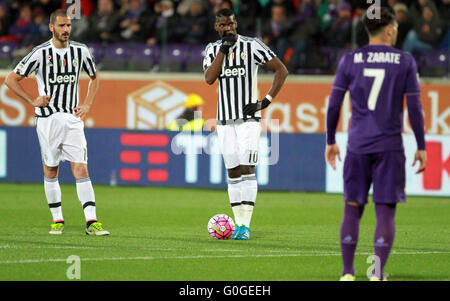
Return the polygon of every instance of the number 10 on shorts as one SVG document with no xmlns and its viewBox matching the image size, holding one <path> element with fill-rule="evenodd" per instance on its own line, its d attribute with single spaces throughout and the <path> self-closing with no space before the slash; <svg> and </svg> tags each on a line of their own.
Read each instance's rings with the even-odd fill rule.
<svg viewBox="0 0 450 301">
<path fill-rule="evenodd" d="M 250 164 L 257 164 L 258 162 L 258 151 L 250 151 L 249 155 L 248 160 Z"/>
</svg>

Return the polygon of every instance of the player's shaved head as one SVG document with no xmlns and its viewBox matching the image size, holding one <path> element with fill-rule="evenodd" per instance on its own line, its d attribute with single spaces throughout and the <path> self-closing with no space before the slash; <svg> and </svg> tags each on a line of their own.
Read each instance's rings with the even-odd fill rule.
<svg viewBox="0 0 450 301">
<path fill-rule="evenodd" d="M 222 17 L 230 17 L 234 18 L 235 16 L 233 10 L 226 8 L 222 9 L 221 9 L 216 13 L 215 18 L 216 22 Z"/>
<path fill-rule="evenodd" d="M 380 10 L 380 17 L 369 17 L 367 13 L 364 15 L 363 20 L 363 24 L 364 24 L 367 31 L 370 36 L 375 36 L 383 32 L 383 29 L 388 25 L 392 25 L 395 23 L 396 19 L 394 11 L 389 7 L 381 7 Z M 369 10 L 366 11 L 369 12 Z"/>
</svg>

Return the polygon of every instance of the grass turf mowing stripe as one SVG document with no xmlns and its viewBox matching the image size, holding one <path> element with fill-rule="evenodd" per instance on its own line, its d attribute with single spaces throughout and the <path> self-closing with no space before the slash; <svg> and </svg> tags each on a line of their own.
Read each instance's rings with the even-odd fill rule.
<svg viewBox="0 0 450 301">
<path fill-rule="evenodd" d="M 263 257 L 316 257 L 341 256 L 341 253 L 306 253 L 302 254 L 251 254 L 221 255 L 206 255 L 184 256 L 163 256 L 159 257 L 155 256 L 129 257 L 91 258 L 80 258 L 81 261 L 115 261 L 138 260 L 180 259 L 206 259 L 210 258 L 214 259 L 219 258 L 247 258 L 252 257 L 256 258 Z M 33 263 L 58 262 L 64 262 L 68 259 L 58 258 L 51 258 L 47 259 L 31 259 L 4 261 L 0 261 L 0 264 Z M 395 252 L 390 255 L 420 255 L 443 254 L 450 254 L 450 252 L 434 251 L 428 251 L 422 252 Z M 354 254 L 357 256 L 374 255 L 370 252 L 361 252 Z"/>
</svg>

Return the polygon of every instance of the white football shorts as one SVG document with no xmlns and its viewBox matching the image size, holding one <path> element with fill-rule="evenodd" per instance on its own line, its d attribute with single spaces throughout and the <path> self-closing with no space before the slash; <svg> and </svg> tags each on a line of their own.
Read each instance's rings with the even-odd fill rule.
<svg viewBox="0 0 450 301">
<path fill-rule="evenodd" d="M 58 112 L 44 118 L 37 118 L 37 123 L 36 127 L 41 150 L 42 160 L 45 165 L 51 167 L 58 166 L 61 161 L 67 161 L 75 163 L 83 163 L 87 164 L 87 144 L 84 133 L 84 123 L 80 118 L 73 115 L 74 114 Z"/>
<path fill-rule="evenodd" d="M 226 169 L 231 169 L 236 167 L 239 165 L 257 165 L 259 158 L 258 149 L 261 130 L 261 123 L 254 121 L 248 121 L 246 122 L 241 122 L 233 124 L 221 125 L 217 125 L 217 131 L 220 150 L 223 156 Z"/>
</svg>

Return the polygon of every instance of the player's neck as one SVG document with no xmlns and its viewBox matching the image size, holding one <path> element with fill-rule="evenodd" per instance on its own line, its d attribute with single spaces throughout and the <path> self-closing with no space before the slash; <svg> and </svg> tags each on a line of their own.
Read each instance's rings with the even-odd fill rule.
<svg viewBox="0 0 450 301">
<path fill-rule="evenodd" d="M 369 45 L 377 45 L 392 46 L 390 42 L 382 38 L 378 37 L 370 37 L 369 41 Z"/>
<path fill-rule="evenodd" d="M 68 44 L 68 41 L 63 42 L 53 37 L 52 40 L 52 42 L 55 48 L 60 49 L 62 49 L 67 48 Z"/>
</svg>

